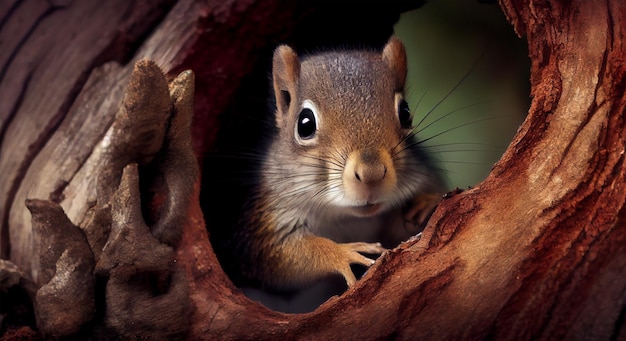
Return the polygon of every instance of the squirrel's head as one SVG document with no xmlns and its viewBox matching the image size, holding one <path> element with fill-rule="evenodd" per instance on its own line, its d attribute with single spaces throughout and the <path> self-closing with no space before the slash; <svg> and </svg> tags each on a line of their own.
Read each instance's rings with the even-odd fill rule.
<svg viewBox="0 0 626 341">
<path fill-rule="evenodd" d="M 284 45 L 275 50 L 273 61 L 273 83 L 276 105 L 276 124 L 279 129 L 280 150 L 289 158 L 293 172 L 316 172 L 311 181 L 324 186 L 312 186 L 311 192 L 329 204 L 349 208 L 354 214 L 364 216 L 372 215 L 394 206 L 400 205 L 423 186 L 418 178 L 423 167 L 411 156 L 412 130 L 412 116 L 404 96 L 405 79 L 407 74 L 405 48 L 397 38 L 391 38 L 381 53 L 361 51 L 348 51 L 321 53 L 300 59 L 293 49 Z"/>
</svg>

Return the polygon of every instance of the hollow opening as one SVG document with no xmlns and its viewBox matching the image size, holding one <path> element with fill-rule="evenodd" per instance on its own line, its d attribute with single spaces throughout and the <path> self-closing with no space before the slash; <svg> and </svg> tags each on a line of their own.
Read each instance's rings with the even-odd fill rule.
<svg viewBox="0 0 626 341">
<path fill-rule="evenodd" d="M 202 183 L 201 200 L 213 247 L 224 270 L 249 298 L 260 301 L 271 309 L 292 313 L 312 311 L 331 296 L 341 294 L 346 288 L 343 278 L 334 275 L 305 289 L 284 291 L 259 287 L 259 282 L 241 280 L 237 260 L 229 259 L 230 250 L 242 242 L 237 239 L 250 237 L 235 233 L 232 227 L 242 220 L 261 214 L 245 204 L 261 179 L 254 170 L 259 168 L 267 151 L 269 138 L 278 133 L 274 123 L 271 84 L 270 80 L 272 51 L 278 44 L 285 43 L 291 46 L 300 54 L 337 49 L 356 48 L 380 50 L 393 32 L 405 43 L 409 60 L 406 94 L 416 125 L 421 148 L 430 155 L 433 168 L 441 172 L 447 190 L 472 186 L 481 181 L 506 148 L 529 106 L 528 62 L 525 43 L 516 37 L 497 4 L 448 0 L 431 2 L 414 10 L 395 4 L 381 11 L 381 5 L 364 4 L 358 9 L 338 9 L 331 4 L 300 5 L 293 17 L 298 19 L 292 29 L 268 40 L 251 61 L 254 70 L 243 78 L 224 112 L 220 114 L 219 128 L 215 142 L 202 158 Z M 352 266 L 359 278 L 366 269 L 360 266 Z M 239 252 L 253 252 L 242 247 Z"/>
</svg>

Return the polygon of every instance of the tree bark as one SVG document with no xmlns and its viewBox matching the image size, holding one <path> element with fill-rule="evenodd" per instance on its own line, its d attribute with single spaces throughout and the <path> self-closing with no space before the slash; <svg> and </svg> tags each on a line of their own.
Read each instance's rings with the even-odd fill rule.
<svg viewBox="0 0 626 341">
<path fill-rule="evenodd" d="M 308 314 L 290 315 L 271 311 L 241 295 L 221 269 L 210 245 L 199 201 L 200 182 L 191 157 L 190 129 L 197 156 L 213 146 L 225 112 L 237 98 L 242 80 L 276 43 L 299 37 L 314 45 L 328 35 L 336 45 L 358 38 L 364 26 L 375 33 L 367 43 L 382 47 L 401 8 L 401 3 L 363 5 L 362 14 L 379 20 L 359 19 L 359 27 L 332 4 L 297 5 L 286 1 L 184 1 L 173 2 L 80 1 L 76 2 L 11 1 L 0 3 L 0 41 L 6 42 L 0 55 L 0 174 L 0 254 L 18 266 L 19 270 L 0 261 L 0 279 L 9 278 L 0 293 L 17 286 L 31 294 L 40 334 L 55 337 L 75 335 L 142 337 L 186 337 L 190 339 L 366 338 L 626 339 L 625 125 L 626 99 L 626 5 L 621 1 L 501 1 L 501 6 L 517 33 L 527 38 L 531 60 L 532 103 L 528 116 L 509 147 L 486 180 L 471 190 L 445 198 L 433 215 L 420 240 L 409 240 L 382 257 L 354 287 Z M 67 285 L 54 279 L 67 274 L 73 290 L 85 289 L 86 295 L 77 299 L 95 307 L 70 318 L 56 319 L 45 311 L 67 309 L 65 301 L 48 303 Z M 344 34 L 306 34 L 303 27 L 322 22 Z M 194 125 L 190 125 L 192 97 L 195 101 Z M 195 96 L 192 74 L 179 72 L 190 67 L 195 73 Z"/>
</svg>

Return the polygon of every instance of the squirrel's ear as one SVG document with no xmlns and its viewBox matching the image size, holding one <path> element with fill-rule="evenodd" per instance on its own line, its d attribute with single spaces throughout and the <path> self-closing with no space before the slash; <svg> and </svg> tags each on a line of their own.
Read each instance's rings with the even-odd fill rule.
<svg viewBox="0 0 626 341">
<path fill-rule="evenodd" d="M 390 68 L 394 74 L 396 91 L 400 92 L 404 89 L 407 71 L 405 47 L 399 39 L 392 36 L 384 48 L 382 54 L 382 59 Z"/>
<path fill-rule="evenodd" d="M 280 128 L 282 119 L 289 111 L 289 107 L 293 99 L 295 99 L 298 86 L 298 82 L 300 71 L 300 62 L 297 55 L 293 49 L 286 45 L 280 45 L 275 51 L 273 57 L 273 67 L 272 71 L 273 83 L 277 109 L 276 118 Z"/>
</svg>

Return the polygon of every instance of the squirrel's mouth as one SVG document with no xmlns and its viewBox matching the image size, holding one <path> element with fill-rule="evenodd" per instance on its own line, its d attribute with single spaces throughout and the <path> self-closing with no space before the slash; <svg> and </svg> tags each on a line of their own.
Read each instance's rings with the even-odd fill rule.
<svg viewBox="0 0 626 341">
<path fill-rule="evenodd" d="M 358 216 L 364 216 L 362 217 L 372 216 L 377 214 L 381 211 L 383 206 L 382 203 L 367 203 L 364 205 L 354 206 L 350 207 L 354 213 Z"/>
</svg>

